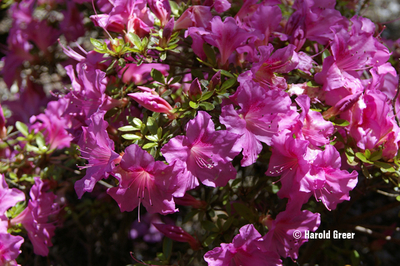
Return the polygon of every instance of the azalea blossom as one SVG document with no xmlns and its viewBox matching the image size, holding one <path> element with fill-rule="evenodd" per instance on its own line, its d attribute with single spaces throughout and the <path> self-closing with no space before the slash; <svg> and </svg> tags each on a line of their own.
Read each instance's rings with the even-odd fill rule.
<svg viewBox="0 0 400 266">
<path fill-rule="evenodd" d="M 16 261 L 14 260 L 19 256 L 20 252 L 21 254 L 20 247 L 24 241 L 24 238 L 20 236 L 15 236 L 10 234 L 6 232 L 2 232 L 0 229 L 0 265 L 11 266 L 16 266 L 18 265 Z"/>
<path fill-rule="evenodd" d="M 289 201 L 285 211 L 281 212 L 273 220 L 269 215 L 264 223 L 268 228 L 268 233 L 263 237 L 265 246 L 264 245 L 263 250 L 273 250 L 283 257 L 290 257 L 294 260 L 298 258 L 299 250 L 302 244 L 308 241 L 304 236 L 304 232 L 307 231 L 313 232 L 317 230 L 321 222 L 320 215 L 319 213 L 313 213 L 307 210 L 301 211 L 302 200 L 297 200 L 297 202 Z M 294 231 L 299 231 L 303 237 L 298 239 L 294 238 Z"/>
<path fill-rule="evenodd" d="M 187 170 L 183 173 L 187 179 L 187 188 L 191 189 L 198 186 L 197 178 L 205 185 L 214 187 L 219 186 L 224 186 L 231 179 L 236 178 L 236 171 L 231 162 L 236 155 L 240 152 L 240 148 L 236 143 L 239 136 L 226 130 L 215 131 L 213 122 L 210 115 L 203 111 L 199 111 L 196 117 L 186 124 L 186 136 L 178 136 L 171 139 L 161 150 L 168 163 L 172 163 L 175 161 L 181 161 Z"/>
<path fill-rule="evenodd" d="M 107 190 L 108 194 L 112 196 L 117 202 L 122 211 L 131 211 L 142 204 L 151 213 L 159 213 L 164 215 L 178 211 L 175 207 L 174 196 L 179 197 L 184 195 L 185 189 L 185 182 L 180 178 L 179 173 L 181 170 L 178 164 L 167 165 L 159 161 L 154 161 L 154 159 L 149 153 L 141 149 L 137 144 L 132 144 L 126 148 L 125 152 L 118 167 L 113 170 L 113 175 L 119 180 L 119 186 Z M 140 218 L 140 207 L 138 210 Z"/>
<path fill-rule="evenodd" d="M 230 132 L 241 135 L 238 143 L 243 149 L 243 158 L 241 162 L 241 166 L 247 166 L 253 164 L 256 160 L 258 155 L 262 149 L 261 141 L 271 146 L 272 136 L 278 132 L 279 126 L 277 114 L 287 112 L 291 103 L 290 99 L 285 92 L 278 90 L 274 90 L 266 91 L 255 82 L 251 80 L 241 84 L 233 98 L 236 99 L 236 104 L 240 106 L 240 110 L 235 110 L 233 104 L 224 106 L 220 117 L 221 123 L 225 125 Z"/>
<path fill-rule="evenodd" d="M 15 188 L 9 188 L 6 182 L 5 178 L 3 174 L 0 174 L 0 217 L 3 216 L 8 209 L 14 206 L 19 202 L 25 200 L 25 196 L 23 192 Z"/>
<path fill-rule="evenodd" d="M 282 198 L 290 198 L 294 197 L 293 191 L 298 191 L 300 185 L 299 181 L 307 174 L 310 168 L 310 163 L 306 158 L 308 151 L 309 142 L 298 138 L 294 138 L 289 130 L 285 130 L 278 135 L 272 137 L 272 155 L 270 159 L 268 169 L 265 174 L 268 176 L 281 176 L 279 180 L 282 184 L 282 186 L 277 195 Z"/>
<path fill-rule="evenodd" d="M 108 123 L 104 119 L 104 113 L 99 112 L 91 116 L 89 127 L 82 127 L 82 134 L 78 144 L 81 151 L 81 157 L 88 160 L 88 164 L 82 168 L 86 168 L 86 175 L 81 179 L 75 182 L 75 189 L 80 199 L 84 192 L 91 192 L 98 181 L 108 176 L 107 174 L 111 173 L 116 163 L 120 161 L 120 157 L 114 150 L 114 142 L 109 137 L 107 131 Z"/>
<path fill-rule="evenodd" d="M 350 200 L 349 192 L 354 189 L 357 184 L 358 173 L 354 170 L 350 173 L 347 171 L 340 169 L 341 163 L 341 158 L 338 151 L 331 145 L 326 145 L 324 150 L 318 154 L 312 164 L 310 173 L 306 175 L 306 177 L 300 181 L 301 185 L 300 191 L 313 193 L 316 199 L 324 204 L 329 211 L 336 208 L 337 204 L 345 200 Z"/>
<path fill-rule="evenodd" d="M 209 266 L 234 266 L 241 265 L 248 266 L 252 265 L 275 266 L 282 265 L 282 263 L 277 252 L 272 251 L 268 251 L 263 248 L 264 240 L 259 232 L 254 227 L 251 223 L 240 228 L 239 234 L 235 236 L 231 244 L 222 243 L 221 247 L 217 247 L 212 250 L 207 252 L 204 256 L 204 260 L 208 263 Z"/>
<path fill-rule="evenodd" d="M 47 187 L 43 181 L 39 177 L 35 177 L 35 183 L 30 191 L 30 199 L 28 203 L 28 207 L 23 210 L 19 215 L 11 220 L 11 225 L 15 225 L 21 223 L 28 233 L 28 236 L 34 247 L 34 253 L 43 256 L 47 256 L 49 252 L 48 247 L 52 246 L 51 238 L 54 236 L 54 231 L 56 227 L 51 217 L 56 215 L 59 211 L 59 207 L 57 203 L 55 203 L 56 197 L 52 192 L 47 192 Z"/>
</svg>

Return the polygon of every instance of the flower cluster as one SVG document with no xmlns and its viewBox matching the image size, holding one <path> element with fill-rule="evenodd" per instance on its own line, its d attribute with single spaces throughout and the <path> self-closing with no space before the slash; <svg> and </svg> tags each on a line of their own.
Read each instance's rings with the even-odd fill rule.
<svg viewBox="0 0 400 266">
<path fill-rule="evenodd" d="M 84 34 L 77 7 L 91 1 L 67 1 L 62 20 L 55 27 L 33 16 L 35 1 L 26 0 L 10 5 L 13 22 L 8 41 L 9 50 L 3 60 L 4 81 L 10 88 L 15 81 L 22 89 L 17 100 L 28 99 L 29 114 L 11 109 L 11 101 L 5 103 L 15 120 L 17 131 L 7 130 L 3 112 L 0 117 L 0 137 L 6 142 L 12 140 L 18 149 L 5 145 L 1 151 L 11 164 L 26 158 L 25 170 L 13 170 L 9 180 L 18 183 L 31 176 L 30 199 L 26 208 L 12 214 L 10 209 L 25 199 L 24 193 L 15 188 L 9 189 L 4 177 L 0 174 L 0 263 L 15 264 L 23 238 L 9 233 L 8 229 L 23 227 L 33 245 L 34 253 L 44 256 L 48 254 L 55 228 L 54 217 L 60 211 L 55 196 L 47 186 L 55 175 L 45 166 L 58 158 L 56 153 L 64 151 L 79 164 L 74 186 L 78 198 L 89 197 L 101 183 L 122 212 L 137 211 L 138 222 L 158 219 L 148 215 L 177 215 L 190 207 L 189 219 L 195 219 L 210 232 L 196 234 L 177 225 L 154 223 L 150 226 L 175 241 L 189 243 L 191 249 L 202 254 L 207 265 L 282 265 L 282 258 L 299 259 L 299 248 L 308 240 L 293 238 L 293 231 L 316 231 L 321 223 L 321 215 L 307 203 L 313 202 L 329 211 L 334 211 L 340 203 L 351 199 L 351 192 L 357 185 L 360 173 L 371 178 L 370 170 L 385 172 L 388 176 L 398 177 L 400 168 L 397 156 L 400 140 L 398 86 L 398 75 L 389 61 L 391 53 L 381 42 L 374 25 L 369 19 L 356 15 L 348 19 L 335 9 L 336 0 L 297 0 L 290 6 L 275 0 L 247 0 L 241 5 L 236 1 L 217 0 L 195 1 L 190 5 L 163 0 L 93 1 L 93 7 L 101 11 L 89 16 L 98 31 L 106 33 L 104 39 L 91 39 L 94 51 L 74 50 L 71 43 L 60 48 L 69 58 L 64 68 L 71 83 L 54 99 L 39 103 L 40 93 L 32 79 L 19 74 L 25 61 L 33 65 L 39 60 L 32 51 L 37 48 L 46 57 L 61 34 L 69 42 Z M 262 208 L 260 202 L 276 194 L 283 207 L 269 206 Z M 170 259 L 164 252 L 162 260 L 166 265 Z M 270 193 L 272 186 L 279 187 L 278 192 Z M 41 106 L 47 106 L 44 112 L 35 111 Z"/>
</svg>

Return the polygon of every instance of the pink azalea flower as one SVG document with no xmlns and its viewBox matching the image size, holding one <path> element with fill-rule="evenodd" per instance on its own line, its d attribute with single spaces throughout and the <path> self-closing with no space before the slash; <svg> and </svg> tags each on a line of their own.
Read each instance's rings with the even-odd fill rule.
<svg viewBox="0 0 400 266">
<path fill-rule="evenodd" d="M 187 188 L 192 189 L 198 185 L 197 177 L 205 185 L 214 187 L 219 186 L 225 186 L 229 180 L 236 178 L 236 171 L 231 163 L 234 157 L 240 152 L 240 148 L 236 143 L 239 136 L 226 130 L 215 131 L 213 123 L 209 114 L 200 110 L 195 118 L 187 123 L 186 128 L 186 136 L 178 136 L 171 139 L 161 150 L 168 163 L 178 160 L 182 161 L 187 170 L 184 174 L 187 176 Z"/>
<path fill-rule="evenodd" d="M 328 210 L 335 209 L 338 203 L 340 203 L 345 200 L 350 200 L 349 192 L 357 185 L 357 178 L 358 174 L 355 170 L 351 173 L 340 169 L 341 163 L 341 158 L 339 152 L 331 145 L 326 145 L 325 150 L 319 153 L 318 154 L 312 164 L 310 173 L 301 181 L 301 191 L 313 193 L 316 199 L 324 204 Z"/>
<path fill-rule="evenodd" d="M 146 27 L 152 27 L 154 22 L 153 15 L 149 11 L 146 0 L 117 0 L 112 2 L 113 8 L 109 14 L 92 15 L 90 18 L 96 26 L 99 26 L 108 30 L 121 33 L 125 30 L 129 20 L 131 19 L 138 18 L 146 24 Z"/>
<path fill-rule="evenodd" d="M 290 38 L 290 42 L 296 46 L 298 51 L 303 45 L 306 39 L 318 42 L 325 45 L 331 40 L 333 39 L 333 35 L 329 28 L 335 25 L 345 28 L 347 27 L 345 19 L 341 15 L 339 11 L 335 10 L 336 1 L 326 0 L 319 1 L 305 0 L 297 0 L 292 7 L 297 10 L 292 14 L 287 23 L 285 28 L 285 32 Z"/>
<path fill-rule="evenodd" d="M 274 48 L 270 43 L 268 46 L 261 46 L 258 48 L 260 51 L 260 56 L 259 63 L 254 64 L 251 70 L 254 76 L 254 80 L 260 83 L 264 88 L 277 87 L 283 89 L 287 88 L 286 80 L 282 77 L 278 77 L 273 73 L 287 73 L 291 71 L 296 68 L 299 62 L 299 59 L 295 50 L 295 46 L 289 44 L 289 45 L 284 48 L 279 49 L 273 52 Z"/>
<path fill-rule="evenodd" d="M 185 37 L 190 36 L 193 40 L 191 48 L 192 48 L 194 53 L 200 58 L 203 60 L 206 60 L 206 55 L 203 48 L 204 41 L 203 37 L 211 34 L 208 28 L 206 30 L 202 27 L 189 27 L 185 34 Z"/>
<path fill-rule="evenodd" d="M 359 78 L 358 72 L 373 66 L 379 66 L 387 62 L 390 56 L 389 50 L 373 36 L 375 29 L 374 25 L 369 19 L 354 16 L 351 20 L 352 26 L 349 32 L 342 27 L 334 27 L 334 38 L 331 46 L 332 56 L 325 58 L 322 71 L 315 75 L 315 79 L 318 83 L 323 84 L 323 89 L 328 91 L 344 87 L 352 94 L 356 94 L 364 89 Z"/>
<path fill-rule="evenodd" d="M 214 4 L 213 6 L 216 12 L 218 13 L 222 13 L 230 9 L 231 7 L 231 3 L 227 0 L 214 0 Z"/>
<path fill-rule="evenodd" d="M 15 188 L 13 188 L 9 189 L 4 176 L 3 174 L 0 174 L 0 219 L 2 215 L 3 216 L 8 209 L 14 206 L 19 202 L 25 200 L 25 194 L 21 191 Z"/>
<path fill-rule="evenodd" d="M 62 116 L 62 114 L 66 108 L 67 104 L 65 99 L 62 98 L 57 101 L 53 101 L 48 103 L 47 108 L 44 113 L 31 117 L 30 120 L 32 126 L 30 127 L 36 130 L 43 131 L 47 144 L 50 144 L 50 150 L 56 148 L 61 149 L 70 146 L 70 142 L 74 139 L 66 130 L 66 128 L 69 128 L 69 121 L 68 116 Z"/>
<path fill-rule="evenodd" d="M 270 6 L 272 5 L 258 4 L 257 9 L 253 12 L 248 12 L 245 17 L 241 18 L 247 30 L 252 31 L 257 31 L 261 34 L 258 41 L 255 42 L 256 46 L 265 45 L 269 44 L 269 39 L 274 31 L 278 29 L 281 21 L 282 17 L 281 9 L 276 5 Z M 265 20 L 266 16 L 270 19 Z M 245 2 L 251 2 L 250 0 Z"/>
<path fill-rule="evenodd" d="M 210 10 L 210 7 L 206 6 L 194 5 L 195 6 L 191 6 L 187 9 L 185 11 L 178 19 L 175 23 L 174 25 L 174 29 L 176 30 L 187 29 L 190 27 L 197 27 L 208 28 L 210 22 L 213 17 Z"/>
<path fill-rule="evenodd" d="M 52 246 L 51 239 L 53 237 L 55 228 L 54 221 L 51 221 L 50 217 L 57 214 L 59 210 L 58 204 L 54 203 L 56 196 L 52 192 L 48 192 L 46 187 L 42 180 L 38 177 L 35 177 L 35 182 L 30 191 L 30 195 L 31 199 L 29 200 L 28 207 L 23 210 L 18 216 L 11 220 L 11 224 L 14 225 L 21 223 L 28 233 L 28 236 L 34 247 L 34 253 L 43 256 L 47 256 L 49 251 L 48 248 Z"/>
<path fill-rule="evenodd" d="M 208 263 L 209 266 L 221 266 L 252 265 L 275 266 L 282 265 L 282 262 L 276 252 L 272 251 L 268 251 L 263 248 L 264 240 L 251 223 L 240 228 L 239 234 L 235 236 L 232 242 L 228 244 L 222 243 L 221 247 L 217 247 L 212 250 L 207 252 L 204 256 L 204 260 Z"/>
<path fill-rule="evenodd" d="M 127 83 L 132 82 L 138 85 L 145 83 L 153 79 L 151 77 L 150 74 L 152 69 L 155 69 L 160 71 L 164 76 L 168 76 L 169 65 L 165 64 L 154 63 L 146 64 L 145 63 L 138 66 L 136 65 L 138 64 L 127 64 L 119 73 L 122 77 L 123 82 Z"/>
<path fill-rule="evenodd" d="M 43 86 L 39 86 L 39 85 L 30 80 L 28 75 L 26 82 L 26 84 L 22 84 L 21 88 L 21 92 L 16 95 L 16 100 L 2 101 L 2 105 L 7 107 L 11 112 L 12 116 L 7 118 L 7 125 L 14 125 L 17 120 L 29 125 L 30 116 L 40 114 L 43 110 L 43 106 L 46 106 L 49 101 L 49 99 L 43 90 Z"/>
<path fill-rule="evenodd" d="M 277 252 L 281 256 L 285 258 L 290 257 L 293 259 L 298 259 L 299 247 L 309 240 L 304 237 L 304 231 L 311 231 L 313 232 L 317 230 L 321 221 L 319 213 L 313 213 L 307 210 L 301 211 L 301 201 L 297 202 L 293 202 L 289 201 L 285 211 L 279 213 L 274 220 L 268 216 L 264 223 L 268 228 L 268 233 L 262 238 L 265 240 L 263 250 L 272 250 Z M 294 230 L 300 231 L 302 237 L 298 239 L 294 239 Z"/>
<path fill-rule="evenodd" d="M 310 162 L 307 161 L 306 156 L 308 151 L 307 148 L 310 142 L 297 138 L 293 138 L 292 134 L 289 130 L 285 130 L 279 134 L 272 137 L 272 154 L 266 174 L 268 176 L 277 176 L 281 175 L 280 181 L 282 186 L 277 195 L 282 198 L 293 198 L 292 192 L 298 190 L 300 185 L 299 181 L 307 174 L 310 168 Z"/>
<path fill-rule="evenodd" d="M 218 48 L 220 53 L 219 63 L 221 66 L 225 64 L 230 56 L 232 55 L 236 48 L 240 46 L 247 40 L 255 35 L 244 30 L 239 27 L 234 19 L 228 16 L 223 23 L 220 16 L 215 16 L 211 21 L 211 33 L 203 36 L 203 39 L 208 43 Z"/>
<path fill-rule="evenodd" d="M 108 174 L 112 172 L 116 162 L 120 161 L 120 156 L 114 152 L 114 142 L 109 137 L 107 131 L 108 123 L 103 119 L 104 113 L 99 112 L 94 114 L 90 119 L 90 123 L 88 127 L 82 127 L 83 132 L 78 143 L 81 151 L 81 157 L 88 160 L 88 164 L 81 168 L 86 168 L 86 175 L 81 179 L 75 182 L 75 189 L 79 198 L 81 198 L 84 192 L 91 192 L 97 182 L 101 179 L 108 177 Z"/>
<path fill-rule="evenodd" d="M 324 120 L 323 116 L 319 112 L 310 110 L 310 98 L 306 95 L 301 95 L 296 98 L 296 101 L 301 108 L 302 108 L 302 112 L 299 119 L 303 124 L 301 130 L 302 137 L 306 140 L 308 140 L 312 145 L 317 146 L 322 146 L 330 143 L 330 139 L 329 138 L 334 131 L 334 127 L 332 123 L 328 121 Z"/>
<path fill-rule="evenodd" d="M 34 46 L 28 42 L 28 35 L 20 29 L 14 31 L 10 30 L 10 34 L 7 41 L 10 48 L 9 52 L 6 55 L 2 60 L 5 63 L 1 72 L 4 81 L 10 89 L 13 84 L 14 80 L 20 80 L 20 68 L 25 61 L 32 61 L 34 58 L 34 56 L 30 54 L 30 51 Z"/>
<path fill-rule="evenodd" d="M 171 8 L 168 0 L 148 0 L 148 4 L 150 8 L 150 9 L 156 17 L 160 20 L 161 26 L 162 27 L 166 25 L 169 20 L 171 13 Z"/>
<path fill-rule="evenodd" d="M 151 213 L 169 214 L 178 211 L 175 207 L 174 196 L 183 196 L 185 191 L 185 181 L 180 177 L 179 173 L 181 169 L 178 164 L 167 165 L 160 161 L 154 161 L 154 158 L 147 152 L 143 150 L 135 143 L 126 148 L 125 152 L 118 167 L 114 169 L 113 174 L 119 181 L 119 186 L 107 190 L 108 194 L 112 196 L 117 202 L 122 211 L 131 211 L 142 204 Z M 140 207 L 137 212 L 140 214 Z"/>
<path fill-rule="evenodd" d="M 99 111 L 107 111 L 112 108 L 119 105 L 119 101 L 113 99 L 105 93 L 107 81 L 106 74 L 100 70 L 88 65 L 84 63 L 78 63 L 76 67 L 78 73 L 77 77 L 72 66 L 67 66 L 66 71 L 72 82 L 72 89 L 64 98 L 68 101 L 68 105 L 64 113 L 65 114 L 70 114 L 72 119 L 72 129 L 80 129 L 81 126 L 86 124 L 86 120 L 90 118 L 95 113 Z"/>
<path fill-rule="evenodd" d="M 79 12 L 78 8 L 77 7 L 73 2 L 70 1 L 66 2 L 67 8 L 67 10 L 62 12 L 65 18 L 61 21 L 59 26 L 63 34 L 68 42 L 75 41 L 80 37 L 85 35 L 85 29 L 83 23 L 82 24 L 83 18 L 83 14 Z"/>
<path fill-rule="evenodd" d="M 9 266 L 16 266 L 18 265 L 16 261 L 15 260 L 21 252 L 20 247 L 24 241 L 24 238 L 20 236 L 14 236 L 6 232 L 1 232 L 1 229 L 0 231 L 0 265 Z"/>
<path fill-rule="evenodd" d="M 233 105 L 227 105 L 222 108 L 222 112 L 220 118 L 221 123 L 225 125 L 230 132 L 241 135 L 238 143 L 243 149 L 243 158 L 241 162 L 241 166 L 247 166 L 253 164 L 256 160 L 258 155 L 262 149 L 261 141 L 271 146 L 271 137 L 278 132 L 277 113 L 284 113 L 288 111 L 291 101 L 285 92 L 278 90 L 274 90 L 266 91 L 256 83 L 250 80 L 240 86 L 234 96 L 236 100 L 236 104 L 242 109 L 235 110 Z"/>
<path fill-rule="evenodd" d="M 9 224 L 8 218 L 6 217 L 5 212 L 10 208 L 14 206 L 19 202 L 25 200 L 25 194 L 21 191 L 15 188 L 9 189 L 3 174 L 0 174 L 0 265 L 8 265 L 12 266 L 17 264 L 15 260 L 21 252 L 19 249 L 24 240 L 21 236 L 14 236 L 8 233 L 7 231 Z"/>
<path fill-rule="evenodd" d="M 398 148 L 398 142 L 400 139 L 400 130 L 394 118 L 391 103 L 385 94 L 377 90 L 375 91 L 369 91 L 360 98 L 357 104 L 342 116 L 350 122 L 348 128 L 350 136 L 355 140 L 356 145 L 362 150 L 368 149 L 372 151 L 379 149 L 379 146 L 383 145 L 383 158 L 390 159 L 396 155 Z"/>
</svg>

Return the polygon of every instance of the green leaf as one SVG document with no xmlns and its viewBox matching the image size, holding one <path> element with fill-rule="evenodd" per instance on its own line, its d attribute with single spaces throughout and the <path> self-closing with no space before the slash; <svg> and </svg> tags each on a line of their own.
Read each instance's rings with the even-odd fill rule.
<svg viewBox="0 0 400 266">
<path fill-rule="evenodd" d="M 221 91 L 223 91 L 233 86 L 236 82 L 236 78 L 232 78 L 230 79 L 229 79 L 222 84 L 220 90 Z"/>
<path fill-rule="evenodd" d="M 371 154 L 369 159 L 372 161 L 377 161 L 381 159 L 382 157 L 382 151 L 380 148 L 379 150 L 374 152 Z"/>
<path fill-rule="evenodd" d="M 138 130 L 141 128 L 135 127 L 128 125 L 129 126 L 124 126 L 117 129 L 120 131 L 125 132 Z"/>
<path fill-rule="evenodd" d="M 207 66 L 212 68 L 213 66 L 213 65 L 200 59 L 201 58 L 196 58 L 199 62 Z"/>
<path fill-rule="evenodd" d="M 222 231 L 227 231 L 230 227 L 232 224 L 235 218 L 232 216 L 233 217 L 229 217 L 227 221 L 223 224 Z"/>
<path fill-rule="evenodd" d="M 146 144 L 141 148 L 146 149 L 152 148 L 158 146 L 158 143 L 153 143 L 155 142 L 151 143 L 148 143 Z"/>
<path fill-rule="evenodd" d="M 279 186 L 275 184 L 273 184 L 272 183 L 271 188 L 272 193 L 276 194 L 276 192 L 277 194 L 279 190 Z"/>
<path fill-rule="evenodd" d="M 370 159 L 371 155 L 371 153 L 369 149 L 366 149 L 364 153 L 365 157 L 368 159 Z"/>
<path fill-rule="evenodd" d="M 178 48 L 178 44 L 175 44 L 169 43 L 169 47 L 168 45 L 167 50 L 172 50 L 176 48 L 177 46 Z"/>
<path fill-rule="evenodd" d="M 197 109 L 199 106 L 199 104 L 192 101 L 190 101 L 189 104 L 190 107 L 194 109 Z"/>
<path fill-rule="evenodd" d="M 43 134 L 40 132 L 38 132 L 36 136 L 36 142 L 39 148 L 39 149 L 44 150 L 42 149 L 47 147 L 46 146 L 45 140 Z M 45 149 L 45 150 L 46 151 L 48 149 Z"/>
<path fill-rule="evenodd" d="M 23 134 L 26 138 L 29 134 L 29 130 L 27 125 L 19 121 L 17 121 L 15 125 L 19 132 Z"/>
<path fill-rule="evenodd" d="M 174 1 L 169 1 L 172 13 L 176 16 L 174 17 L 179 17 L 179 5 Z"/>
<path fill-rule="evenodd" d="M 360 257 L 359 253 L 355 250 L 353 250 L 351 254 L 351 265 L 355 266 L 360 265 Z"/>
<path fill-rule="evenodd" d="M 163 241 L 163 253 L 165 257 L 165 258 L 168 262 L 170 258 L 172 253 L 172 249 L 173 243 L 172 239 L 171 239 L 167 237 L 165 237 Z"/>
<path fill-rule="evenodd" d="M 141 42 L 141 44 L 142 50 L 147 47 L 148 43 L 149 43 L 149 39 L 146 37 L 144 37 Z"/>
<path fill-rule="evenodd" d="M 208 102 L 203 102 L 198 105 L 208 111 L 212 110 L 216 107 L 214 105 Z"/>
<path fill-rule="evenodd" d="M 103 50 L 103 43 L 100 41 L 96 39 L 92 38 L 90 38 L 90 41 L 95 48 L 101 50 Z"/>
<path fill-rule="evenodd" d="M 161 52 L 165 51 L 165 49 L 161 47 L 157 46 L 155 48 L 156 50 Z"/>
<path fill-rule="evenodd" d="M 206 220 L 204 221 L 202 221 L 201 224 L 204 229 L 206 229 L 206 231 L 215 232 L 219 232 L 219 230 L 217 226 L 215 225 L 216 224 L 210 221 Z"/>
<path fill-rule="evenodd" d="M 152 135 L 156 135 L 157 133 L 158 127 L 156 119 L 153 117 L 148 117 L 146 125 L 147 125 L 148 129 Z"/>
<path fill-rule="evenodd" d="M 396 172 L 395 168 L 390 164 L 388 163 L 377 161 L 376 162 L 375 160 L 374 165 L 380 168 L 382 172 Z"/>
<path fill-rule="evenodd" d="M 322 54 L 322 60 L 325 60 L 326 57 L 331 56 L 331 55 L 328 49 L 326 49 Z"/>
<path fill-rule="evenodd" d="M 206 238 L 204 242 L 203 243 L 204 246 L 206 247 L 210 245 L 219 235 L 218 233 L 214 233 L 212 234 Z"/>
<path fill-rule="evenodd" d="M 135 125 L 140 128 L 141 127 L 143 123 L 142 120 L 141 120 L 138 118 L 134 118 L 132 121 L 134 125 Z"/>
<path fill-rule="evenodd" d="M 203 93 L 201 98 L 200 99 L 201 101 L 205 101 L 211 97 L 213 96 L 214 92 L 215 91 L 208 91 Z"/>
<path fill-rule="evenodd" d="M 29 152 L 33 152 L 39 154 L 41 153 L 39 149 L 40 148 L 38 148 L 35 146 L 33 146 L 28 143 L 25 145 L 26 150 Z"/>
<path fill-rule="evenodd" d="M 204 78 L 203 72 L 201 72 L 201 71 L 197 69 L 193 69 L 192 68 L 191 73 L 193 77 L 193 79 L 197 77 L 199 80 L 205 79 Z"/>
<path fill-rule="evenodd" d="M 187 222 L 193 218 L 199 211 L 197 210 L 193 210 L 191 211 L 185 215 L 185 216 L 182 222 L 183 224 Z"/>
<path fill-rule="evenodd" d="M 333 122 L 332 120 L 332 123 L 337 126 L 342 126 L 342 127 L 346 126 L 350 124 L 349 121 L 342 119 L 337 118 L 337 120 L 336 118 Z"/>
<path fill-rule="evenodd" d="M 365 156 L 364 154 L 360 152 L 356 152 L 355 156 L 363 162 L 365 163 L 372 164 L 374 163 L 370 161 L 365 157 Z"/>
<path fill-rule="evenodd" d="M 177 76 L 173 78 L 168 84 L 172 85 L 171 84 L 179 83 L 181 81 L 182 77 L 183 76 Z"/>
<path fill-rule="evenodd" d="M 253 221 L 254 215 L 250 208 L 247 206 L 241 203 L 233 203 L 233 206 L 234 208 L 240 216 L 246 220 L 251 221 Z"/>
<path fill-rule="evenodd" d="M 231 73 L 225 70 L 221 69 L 212 69 L 216 72 L 220 71 L 222 75 L 223 75 L 230 78 L 235 78 L 235 76 Z"/>
<path fill-rule="evenodd" d="M 142 138 L 142 137 L 135 134 L 126 134 L 122 135 L 122 138 L 129 140 L 137 140 Z"/>
<path fill-rule="evenodd" d="M 151 71 L 151 77 L 156 81 L 160 82 L 161 84 L 165 84 L 165 76 L 158 70 L 153 68 Z"/>
<path fill-rule="evenodd" d="M 207 43 L 203 43 L 203 49 L 206 55 L 209 62 L 213 65 L 217 64 L 216 63 L 216 56 L 214 51 Z"/>
<path fill-rule="evenodd" d="M 15 206 L 9 209 L 6 213 L 7 217 L 10 219 L 14 218 L 24 210 L 26 206 L 25 201 L 21 201 L 23 202 L 18 202 Z"/>
<path fill-rule="evenodd" d="M 159 139 L 158 139 L 157 135 L 148 135 L 144 137 L 149 140 L 154 142 L 158 142 Z"/>
</svg>

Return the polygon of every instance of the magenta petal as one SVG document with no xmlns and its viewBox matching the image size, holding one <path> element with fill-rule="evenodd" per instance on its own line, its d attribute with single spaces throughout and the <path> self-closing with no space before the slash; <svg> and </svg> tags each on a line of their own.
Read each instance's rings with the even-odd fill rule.
<svg viewBox="0 0 400 266">
<path fill-rule="evenodd" d="M 21 191 L 15 188 L 9 189 L 4 176 L 3 174 L 0 174 L 0 217 L 10 208 L 14 206 L 19 202 L 25 200 L 25 194 Z"/>
</svg>

